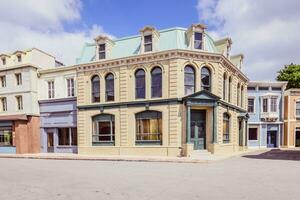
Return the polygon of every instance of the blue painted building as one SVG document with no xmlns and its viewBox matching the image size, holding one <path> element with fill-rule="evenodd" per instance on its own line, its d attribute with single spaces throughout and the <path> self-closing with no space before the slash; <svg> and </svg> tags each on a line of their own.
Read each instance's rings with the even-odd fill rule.
<svg viewBox="0 0 300 200">
<path fill-rule="evenodd" d="M 248 111 L 249 115 L 248 128 L 248 141 L 247 143 L 249 148 L 277 148 L 282 145 L 283 137 L 283 116 L 284 102 L 283 94 L 287 84 L 287 82 L 277 82 L 257 81 L 249 82 L 248 89 Z"/>
</svg>

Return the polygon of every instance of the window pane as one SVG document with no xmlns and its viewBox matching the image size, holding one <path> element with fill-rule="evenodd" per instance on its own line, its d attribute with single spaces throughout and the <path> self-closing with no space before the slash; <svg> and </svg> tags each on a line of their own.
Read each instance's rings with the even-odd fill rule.
<svg viewBox="0 0 300 200">
<path fill-rule="evenodd" d="M 210 89 L 211 85 L 210 87 L 211 80 L 209 79 L 211 79 L 210 75 L 211 77 L 209 69 L 205 67 L 204 66 L 201 70 L 201 79 L 202 89 L 210 91 L 211 87 Z"/>
<path fill-rule="evenodd" d="M 69 129 L 70 128 L 59 128 L 58 131 L 58 135 L 59 145 L 70 145 Z"/>
<path fill-rule="evenodd" d="M 72 145 L 76 146 L 77 144 L 77 128 L 71 128 L 72 140 Z"/>
<path fill-rule="evenodd" d="M 230 140 L 230 129 L 229 125 L 230 127 L 229 121 L 230 123 L 229 116 L 227 113 L 224 113 L 223 116 L 223 143 L 228 143 Z"/>
<path fill-rule="evenodd" d="M 144 36 L 144 43 L 152 43 L 152 35 L 146 35 L 148 36 Z"/>
<path fill-rule="evenodd" d="M 102 114 L 101 115 L 95 116 L 93 119 L 93 142 L 114 142 L 115 138 L 114 134 L 115 130 L 114 123 L 114 115 Z"/>
<path fill-rule="evenodd" d="M 136 72 L 135 77 L 136 84 L 135 82 L 136 92 L 136 97 L 137 99 L 141 98 L 145 98 L 145 74 L 144 70 L 140 69 Z"/>
<path fill-rule="evenodd" d="M 151 88 L 152 88 L 151 92 L 151 96 L 154 97 L 161 97 L 162 95 L 162 73 L 160 68 L 156 67 L 156 69 L 155 67 L 153 71 L 152 69 L 151 78 Z"/>
<path fill-rule="evenodd" d="M 114 101 L 114 76 L 112 74 L 108 74 L 106 77 L 106 101 Z"/>
<path fill-rule="evenodd" d="M 185 69 L 184 83 L 185 85 L 185 95 L 187 95 L 191 94 L 195 92 L 194 90 L 195 86 L 195 76 L 194 69 L 190 66 L 186 66 Z"/>
<path fill-rule="evenodd" d="M 257 128 L 249 128 L 249 140 L 257 140 Z"/>
<path fill-rule="evenodd" d="M 13 144 L 12 130 L 8 129 L 1 129 L 0 132 L 0 146 L 12 146 Z"/>
<path fill-rule="evenodd" d="M 100 81 L 99 76 L 94 76 L 92 79 L 92 102 L 100 102 Z"/>
</svg>

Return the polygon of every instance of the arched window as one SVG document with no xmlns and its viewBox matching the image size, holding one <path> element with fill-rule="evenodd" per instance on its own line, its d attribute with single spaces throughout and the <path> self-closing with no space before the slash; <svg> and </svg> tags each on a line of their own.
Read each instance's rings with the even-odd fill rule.
<svg viewBox="0 0 300 200">
<path fill-rule="evenodd" d="M 144 99 L 145 97 L 145 71 L 142 69 L 138 69 L 135 73 L 135 93 L 136 99 Z"/>
<path fill-rule="evenodd" d="M 102 114 L 92 117 L 93 130 L 92 137 L 93 144 L 94 143 L 99 143 L 110 144 L 114 144 L 115 138 L 115 120 L 114 115 L 108 114 Z"/>
<path fill-rule="evenodd" d="M 232 95 L 231 92 L 232 87 L 231 89 L 232 85 L 232 77 L 230 76 L 228 80 L 228 102 L 231 102 Z"/>
<path fill-rule="evenodd" d="M 189 65 L 187 65 L 184 70 L 184 83 L 185 95 L 187 95 L 191 94 L 195 92 L 195 71 L 193 67 Z"/>
<path fill-rule="evenodd" d="M 201 84 L 202 90 L 212 91 L 211 90 L 211 74 L 210 70 L 206 67 L 202 67 L 201 72 Z"/>
<path fill-rule="evenodd" d="M 240 85 L 238 82 L 237 89 L 237 106 L 239 106 L 240 102 L 239 104 L 240 96 Z"/>
<path fill-rule="evenodd" d="M 228 113 L 224 113 L 223 116 L 223 143 L 229 143 L 230 141 L 230 115 L 229 117 Z"/>
<path fill-rule="evenodd" d="M 151 72 L 151 97 L 153 98 L 162 97 L 162 71 L 160 67 L 155 67 Z"/>
<path fill-rule="evenodd" d="M 98 75 L 94 75 L 91 80 L 91 82 L 92 86 L 91 84 L 92 89 L 91 87 L 92 93 L 92 101 L 93 103 L 98 102 L 100 102 L 100 79 Z"/>
<path fill-rule="evenodd" d="M 106 97 L 106 101 L 114 101 L 114 75 L 111 73 L 110 73 L 106 75 L 105 80 L 105 85 Z"/>
<path fill-rule="evenodd" d="M 244 101 L 244 88 L 245 87 L 241 86 L 241 107 L 243 107 Z"/>
<path fill-rule="evenodd" d="M 162 144 L 162 113 L 157 111 L 144 111 L 139 113 L 138 112 L 135 116 L 136 120 L 136 143 L 139 144 Z"/>
<path fill-rule="evenodd" d="M 226 73 L 224 73 L 223 78 L 223 99 L 225 102 L 226 98 L 226 91 L 227 81 L 227 77 Z"/>
</svg>

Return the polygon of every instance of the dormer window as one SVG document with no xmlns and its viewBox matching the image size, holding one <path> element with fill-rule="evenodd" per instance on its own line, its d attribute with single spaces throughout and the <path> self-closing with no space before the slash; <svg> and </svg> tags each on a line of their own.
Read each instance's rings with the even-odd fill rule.
<svg viewBox="0 0 300 200">
<path fill-rule="evenodd" d="M 106 48 L 105 44 L 99 44 L 99 59 L 105 59 L 106 57 Z"/>
<path fill-rule="evenodd" d="M 152 51 L 152 35 L 147 35 L 145 36 L 144 37 L 144 50 L 145 52 L 149 52 Z"/>
<path fill-rule="evenodd" d="M 202 33 L 200 32 L 195 32 L 194 35 L 194 48 L 197 49 L 202 49 Z"/>
<path fill-rule="evenodd" d="M 20 61 L 21 63 L 22 59 L 21 55 L 17 55 L 17 59 L 19 63 Z"/>
<path fill-rule="evenodd" d="M 1 61 L 2 59 L 2 65 L 6 65 L 6 58 L 2 58 Z"/>
</svg>

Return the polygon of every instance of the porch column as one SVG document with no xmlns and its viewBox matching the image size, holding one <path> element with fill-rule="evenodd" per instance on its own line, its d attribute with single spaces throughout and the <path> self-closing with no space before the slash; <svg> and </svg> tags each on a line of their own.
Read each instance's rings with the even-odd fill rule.
<svg viewBox="0 0 300 200">
<path fill-rule="evenodd" d="M 190 127 L 191 117 L 191 108 L 189 104 L 187 104 L 187 118 L 186 122 L 187 130 L 187 143 L 191 143 L 191 131 Z"/>
<path fill-rule="evenodd" d="M 213 143 L 217 143 L 217 104 L 215 104 L 213 108 L 213 121 L 212 119 L 213 125 L 213 138 L 212 136 L 213 140 Z"/>
</svg>

